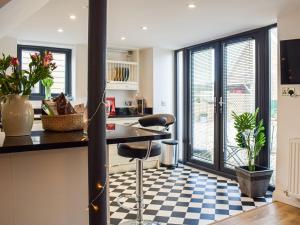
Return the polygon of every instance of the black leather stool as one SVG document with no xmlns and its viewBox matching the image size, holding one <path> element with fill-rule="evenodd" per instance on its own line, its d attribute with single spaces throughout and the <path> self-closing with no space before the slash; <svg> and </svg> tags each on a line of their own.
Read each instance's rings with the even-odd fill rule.
<svg viewBox="0 0 300 225">
<path fill-rule="evenodd" d="M 123 157 L 129 158 L 132 160 L 136 159 L 136 198 L 137 204 L 136 208 L 128 208 L 124 206 L 120 203 L 120 199 L 126 196 L 121 196 L 117 199 L 119 206 L 128 210 L 137 210 L 137 219 L 123 223 L 121 225 L 145 225 L 160 224 L 155 222 L 149 221 L 143 221 L 143 211 L 144 207 L 143 198 L 143 162 L 149 158 L 149 157 L 153 157 L 157 156 L 161 154 L 161 148 L 160 144 L 151 141 L 143 142 L 130 143 L 126 144 L 124 143 L 118 145 L 118 154 Z M 163 129 L 167 131 L 170 125 L 172 125 L 175 121 L 175 116 L 168 114 L 156 114 L 154 115 L 146 116 L 139 119 L 138 123 L 143 127 L 159 126 L 165 128 Z"/>
</svg>

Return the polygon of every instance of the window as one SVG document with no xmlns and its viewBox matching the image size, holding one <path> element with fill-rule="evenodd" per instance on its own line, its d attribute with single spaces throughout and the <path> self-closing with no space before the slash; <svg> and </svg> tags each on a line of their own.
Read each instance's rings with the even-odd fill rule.
<svg viewBox="0 0 300 225">
<path fill-rule="evenodd" d="M 51 89 L 52 96 L 55 96 L 63 92 L 64 93 L 69 96 L 71 96 L 71 83 L 72 85 L 71 76 L 71 56 L 72 52 L 71 49 L 54 48 L 48 47 L 36 46 L 18 45 L 18 57 L 21 65 L 21 69 L 28 69 L 29 64 L 30 60 L 30 55 L 35 53 L 44 54 L 45 51 L 49 51 L 52 52 L 54 60 L 52 60 L 56 63 L 57 67 L 53 72 L 52 75 L 54 79 L 54 83 Z M 40 82 L 33 87 L 32 91 L 31 100 L 42 100 L 45 96 L 45 91 L 43 86 Z"/>
</svg>

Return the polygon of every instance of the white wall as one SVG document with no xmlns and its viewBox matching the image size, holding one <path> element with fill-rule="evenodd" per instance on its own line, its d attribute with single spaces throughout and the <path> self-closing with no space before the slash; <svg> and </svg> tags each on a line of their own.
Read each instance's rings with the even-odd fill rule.
<svg viewBox="0 0 300 225">
<path fill-rule="evenodd" d="M 87 100 L 87 95 L 88 75 L 87 77 L 88 69 L 88 49 L 87 45 L 76 45 L 75 49 L 76 53 L 75 64 L 75 71 L 72 71 L 76 73 L 75 79 L 71 80 L 74 82 L 73 87 L 75 87 L 73 91 L 73 92 L 75 96 L 75 100 L 77 103 L 84 102 L 84 104 Z"/>
<path fill-rule="evenodd" d="M 148 49 L 143 49 L 139 51 L 140 65 L 139 64 L 140 71 L 140 75 L 139 90 L 142 97 L 146 99 L 147 108 L 148 107 L 153 107 L 153 67 L 154 67 L 153 63 L 154 58 L 153 53 L 153 49 L 151 48 L 146 48 Z"/>
<path fill-rule="evenodd" d="M 2 56 L 2 52 L 3 53 L 7 55 L 9 54 L 15 56 L 17 55 L 17 40 L 13 38 L 7 37 L 3 37 L 1 38 L 0 39 L 0 53 Z"/>
<path fill-rule="evenodd" d="M 154 113 L 174 113 L 174 57 L 174 53 L 172 50 L 162 49 L 155 48 L 153 52 L 154 54 L 154 63 L 153 86 L 153 107 Z"/>
<path fill-rule="evenodd" d="M 141 95 L 145 98 L 147 102 L 147 106 L 153 107 L 153 113 L 174 113 L 174 53 L 172 50 L 157 48 L 148 48 L 140 51 L 140 91 Z"/>
<path fill-rule="evenodd" d="M 292 138 L 300 138 L 300 97 L 294 98 L 283 96 L 281 96 L 281 90 L 283 86 L 279 84 L 278 105 L 278 150 L 277 154 L 276 185 L 276 190 L 274 194 L 274 199 L 280 201 L 300 207 L 300 201 L 286 196 L 283 192 L 287 189 L 288 181 L 288 162 L 289 139 Z M 300 31 L 299 27 L 300 21 L 300 9 L 299 9 L 284 15 L 280 15 L 278 19 L 278 28 L 279 40 L 296 39 L 300 39 Z M 296 93 L 300 95 L 300 85 L 291 85 L 287 87 L 296 87 Z"/>
</svg>

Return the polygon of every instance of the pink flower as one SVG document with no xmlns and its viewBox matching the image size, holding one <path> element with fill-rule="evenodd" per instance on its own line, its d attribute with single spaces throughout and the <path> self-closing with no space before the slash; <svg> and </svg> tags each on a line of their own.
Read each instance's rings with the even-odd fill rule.
<svg viewBox="0 0 300 225">
<path fill-rule="evenodd" d="M 45 59 L 49 60 L 50 61 L 51 61 L 53 60 L 53 56 L 51 52 L 46 51 L 45 54 Z"/>
<path fill-rule="evenodd" d="M 34 62 L 35 61 L 38 59 L 38 53 L 33 53 L 35 54 L 31 54 L 31 58 Z"/>
<path fill-rule="evenodd" d="M 49 65 L 53 60 L 53 56 L 51 52 L 46 51 L 44 56 L 43 63 L 44 66 L 49 66 Z"/>
<path fill-rule="evenodd" d="M 43 64 L 46 68 L 49 64 L 49 61 L 45 58 L 44 57 Z"/>
<path fill-rule="evenodd" d="M 10 61 L 11 65 L 15 66 L 15 67 L 19 65 L 19 62 L 17 58 L 16 57 L 12 57 L 11 62 Z"/>
</svg>

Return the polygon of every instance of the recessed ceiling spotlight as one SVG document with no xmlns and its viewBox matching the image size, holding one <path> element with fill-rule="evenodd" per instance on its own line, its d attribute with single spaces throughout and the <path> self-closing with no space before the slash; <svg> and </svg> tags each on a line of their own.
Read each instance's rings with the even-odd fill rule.
<svg viewBox="0 0 300 225">
<path fill-rule="evenodd" d="M 196 6 L 194 3 L 189 3 L 188 6 L 189 9 L 193 9 L 197 7 Z"/>
<path fill-rule="evenodd" d="M 148 27 L 147 26 L 143 26 L 140 28 L 144 31 L 148 30 Z"/>
<path fill-rule="evenodd" d="M 61 28 L 60 28 L 56 30 L 58 31 L 57 32 L 61 33 L 65 31 Z"/>
<path fill-rule="evenodd" d="M 121 37 L 122 42 L 123 41 L 126 40 L 126 37 Z"/>
<path fill-rule="evenodd" d="M 72 14 L 68 17 L 72 20 L 75 20 L 76 18 L 76 16 Z"/>
</svg>

